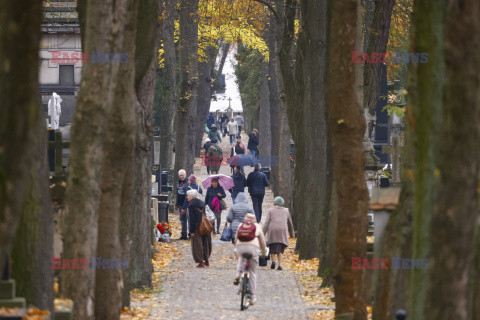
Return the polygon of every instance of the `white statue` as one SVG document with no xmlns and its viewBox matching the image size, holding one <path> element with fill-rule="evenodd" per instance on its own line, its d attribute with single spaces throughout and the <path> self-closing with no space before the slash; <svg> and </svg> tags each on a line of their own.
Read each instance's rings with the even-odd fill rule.
<svg viewBox="0 0 480 320">
<path fill-rule="evenodd" d="M 53 130 L 59 129 L 59 121 L 61 113 L 61 104 L 62 100 L 60 96 L 53 92 L 52 96 L 49 101 L 48 104 L 48 116 L 50 116 L 50 125 Z"/>
</svg>

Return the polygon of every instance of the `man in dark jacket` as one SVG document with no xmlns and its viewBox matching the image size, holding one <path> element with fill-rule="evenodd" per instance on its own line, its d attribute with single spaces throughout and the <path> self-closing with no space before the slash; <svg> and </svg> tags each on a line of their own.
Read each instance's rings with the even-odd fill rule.
<svg viewBox="0 0 480 320">
<path fill-rule="evenodd" d="M 265 193 L 265 187 L 269 186 L 269 182 L 265 174 L 260 171 L 262 165 L 258 164 L 254 167 L 254 171 L 249 174 L 247 178 L 247 187 L 252 199 L 253 207 L 256 217 L 257 223 L 260 223 L 262 215 L 262 205 Z"/>
<path fill-rule="evenodd" d="M 187 226 L 187 217 L 184 210 L 182 214 L 182 208 L 186 198 L 186 189 L 188 185 L 188 181 L 186 178 L 186 174 L 185 170 L 181 169 L 178 173 L 179 178 L 177 186 L 177 190 L 175 206 L 175 210 L 178 210 L 180 218 L 182 230 L 180 240 L 187 240 L 187 235 L 188 231 Z"/>
<path fill-rule="evenodd" d="M 257 157 L 258 151 L 259 140 L 257 134 L 258 136 L 258 131 L 257 129 L 253 129 L 252 133 L 249 134 L 249 139 L 247 148 L 253 156 Z"/>
<path fill-rule="evenodd" d="M 245 173 L 241 173 L 241 166 L 236 166 L 235 169 L 235 173 L 231 176 L 233 179 L 234 183 L 234 187 L 230 189 L 229 190 L 230 193 L 234 204 L 237 196 L 239 192 L 244 192 L 244 190 L 247 185 L 247 180 L 245 177 Z"/>
<path fill-rule="evenodd" d="M 210 139 L 208 138 L 205 139 L 205 143 L 203 146 L 204 151 L 205 149 L 204 156 L 204 162 L 207 169 L 207 174 L 210 174 L 210 164 L 211 160 L 208 154 L 208 152 L 209 148 L 214 144 L 212 144 Z"/>
</svg>

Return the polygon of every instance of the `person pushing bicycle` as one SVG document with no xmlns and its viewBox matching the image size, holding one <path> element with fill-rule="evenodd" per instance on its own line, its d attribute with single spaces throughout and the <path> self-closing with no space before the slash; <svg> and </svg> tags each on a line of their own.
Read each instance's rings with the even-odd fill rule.
<svg viewBox="0 0 480 320">
<path fill-rule="evenodd" d="M 259 252 L 260 250 L 262 258 L 266 256 L 266 244 L 264 235 L 261 227 L 256 221 L 256 216 L 252 213 L 248 213 L 245 217 L 244 221 L 240 226 L 237 231 L 235 239 L 235 244 L 237 252 L 239 256 L 237 267 L 237 274 L 233 284 L 238 285 L 242 274 L 243 268 L 247 260 L 244 255 L 251 255 L 249 268 L 250 286 L 250 305 L 254 305 L 256 302 L 255 292 L 257 275 L 256 273 L 259 262 Z"/>
</svg>

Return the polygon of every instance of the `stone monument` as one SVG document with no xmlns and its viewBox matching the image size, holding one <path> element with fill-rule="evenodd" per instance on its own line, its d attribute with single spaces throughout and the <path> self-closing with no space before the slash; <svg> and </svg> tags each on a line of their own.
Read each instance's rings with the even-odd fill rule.
<svg viewBox="0 0 480 320">
<path fill-rule="evenodd" d="M 49 101 L 48 104 L 48 116 L 50 116 L 50 125 L 51 129 L 56 130 L 60 127 L 59 123 L 61 112 L 61 104 L 62 100 L 60 96 L 53 92 L 52 96 Z"/>
</svg>

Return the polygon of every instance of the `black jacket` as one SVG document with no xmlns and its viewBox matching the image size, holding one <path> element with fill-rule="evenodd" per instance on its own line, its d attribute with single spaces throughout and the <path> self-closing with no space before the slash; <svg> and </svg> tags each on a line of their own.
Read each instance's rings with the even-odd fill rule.
<svg viewBox="0 0 480 320">
<path fill-rule="evenodd" d="M 177 190 L 175 206 L 180 207 L 182 207 L 184 203 L 186 196 L 186 188 L 189 184 L 187 179 L 183 180 L 179 180 L 177 186 Z"/>
<path fill-rule="evenodd" d="M 264 195 L 265 193 L 265 187 L 269 186 L 269 182 L 265 174 L 259 170 L 255 170 L 249 174 L 247 178 L 247 184 L 248 190 L 251 195 Z"/>
<path fill-rule="evenodd" d="M 259 141 L 257 136 L 253 133 L 253 132 L 249 134 L 249 139 L 247 147 L 248 150 L 258 150 Z"/>
<path fill-rule="evenodd" d="M 199 227 L 202 219 L 202 214 L 200 210 L 204 210 L 205 206 L 204 202 L 197 198 L 195 198 L 190 202 L 188 207 L 189 213 L 189 232 L 192 233 L 197 233 Z"/>
<path fill-rule="evenodd" d="M 214 190 L 213 186 L 210 186 L 207 190 L 205 197 L 205 204 L 207 205 L 213 210 L 211 203 L 214 198 L 218 196 L 217 195 L 219 192 L 222 196 L 219 200 L 226 197 L 226 194 L 223 188 L 219 184 Z"/>
<path fill-rule="evenodd" d="M 233 178 L 234 182 L 234 187 L 228 190 L 232 193 L 232 197 L 236 197 L 240 192 L 244 192 L 244 190 L 247 185 L 247 180 L 244 175 L 240 172 L 236 172 L 238 173 L 234 173 L 231 177 Z"/>
</svg>

